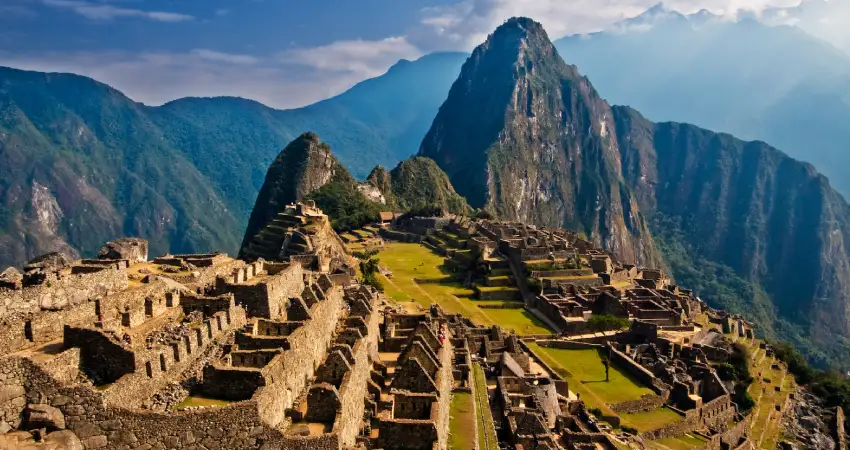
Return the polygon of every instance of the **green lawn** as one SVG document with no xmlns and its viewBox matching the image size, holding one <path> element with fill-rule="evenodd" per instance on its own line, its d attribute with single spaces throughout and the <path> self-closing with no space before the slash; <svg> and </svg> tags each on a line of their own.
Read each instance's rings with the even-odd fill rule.
<svg viewBox="0 0 850 450">
<path fill-rule="evenodd" d="M 463 287 L 458 281 L 443 281 L 439 283 L 416 283 L 413 279 L 433 279 L 444 278 L 452 273 L 443 267 L 444 258 L 419 244 L 390 242 L 386 244 L 378 256 L 381 266 L 388 268 L 393 274 L 391 279 L 382 278 L 387 295 L 399 302 L 408 302 L 413 300 L 427 309 L 433 303 L 439 304 L 446 312 L 463 314 L 478 324 L 487 326 L 495 324 L 514 330 L 521 334 L 546 334 L 551 332 L 544 324 L 522 309 L 497 310 L 478 308 L 479 302 L 471 300 L 475 291 Z"/>
<path fill-rule="evenodd" d="M 669 424 L 681 421 L 683 417 L 669 408 L 662 407 L 654 410 L 630 414 L 620 414 L 620 417 L 623 422 L 632 426 L 641 432 L 657 429 Z"/>
<path fill-rule="evenodd" d="M 610 367 L 608 383 L 605 379 L 605 370 L 597 350 L 572 350 L 545 348 L 533 343 L 529 346 L 555 370 L 568 381 L 570 390 L 577 393 L 585 403 L 591 407 L 597 407 L 609 414 L 613 414 L 609 406 L 620 402 L 639 399 L 643 395 L 655 393 L 614 366 Z"/>
<path fill-rule="evenodd" d="M 472 394 L 464 392 L 457 392 L 452 395 L 452 399 L 450 409 L 449 440 L 448 444 L 450 449 L 463 450 L 473 449 L 475 446 L 475 438 L 474 434 L 476 417 Z"/>
<path fill-rule="evenodd" d="M 489 400 L 487 390 L 486 380 L 482 367 L 477 364 L 473 364 L 474 392 L 474 400 L 477 406 L 477 413 L 476 418 L 478 425 L 478 435 L 479 449 L 498 449 L 498 442 L 495 431 L 492 415 L 489 406 Z"/>
<path fill-rule="evenodd" d="M 687 434 L 677 438 L 664 438 L 654 442 L 656 442 L 671 450 L 689 450 L 702 447 L 708 442 L 706 439 L 696 435 Z"/>
<path fill-rule="evenodd" d="M 188 396 L 180 403 L 176 407 L 177 410 L 182 410 L 188 407 L 197 407 L 201 406 L 206 407 L 221 407 L 229 405 L 231 401 L 216 399 L 208 398 L 200 396 Z"/>
</svg>

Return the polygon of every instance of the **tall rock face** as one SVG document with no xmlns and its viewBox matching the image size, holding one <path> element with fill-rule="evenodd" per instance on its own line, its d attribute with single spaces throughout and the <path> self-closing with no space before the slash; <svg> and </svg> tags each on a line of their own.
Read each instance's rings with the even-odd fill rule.
<svg viewBox="0 0 850 450">
<path fill-rule="evenodd" d="M 677 232 L 691 259 L 727 265 L 742 279 L 764 291 L 770 299 L 768 314 L 803 330 L 783 330 L 783 324 L 774 325 L 777 334 L 802 346 L 818 360 L 850 364 L 850 226 L 850 206 L 811 165 L 797 161 L 762 142 L 745 142 L 725 134 L 717 134 L 691 125 L 672 123 L 652 124 L 631 108 L 615 107 L 614 112 L 622 155 L 624 177 L 635 192 L 641 207 L 651 215 L 666 219 L 656 223 L 658 236 Z M 693 281 L 699 285 L 705 272 L 699 263 L 676 274 L 682 283 Z M 754 298 L 744 298 L 742 303 L 747 307 L 760 307 Z"/>
<path fill-rule="evenodd" d="M 307 132 L 298 137 L 284 148 L 270 166 L 248 222 L 240 254 L 244 253 L 247 244 L 261 229 L 289 204 L 303 199 L 320 188 L 330 183 L 339 183 L 349 185 L 354 189 L 356 182 L 346 169 L 341 165 L 331 152 L 330 147 L 321 141 L 315 133 Z"/>
<path fill-rule="evenodd" d="M 514 18 L 498 28 L 468 59 L 422 143 L 419 155 L 431 158 L 446 172 L 457 191 L 473 206 L 490 210 L 503 219 L 521 221 L 544 226 L 563 226 L 584 231 L 598 244 L 608 249 L 625 262 L 656 265 L 661 262 L 637 202 L 622 178 L 620 154 L 611 107 L 598 95 L 588 80 L 563 61 L 540 24 L 525 18 Z"/>
</svg>

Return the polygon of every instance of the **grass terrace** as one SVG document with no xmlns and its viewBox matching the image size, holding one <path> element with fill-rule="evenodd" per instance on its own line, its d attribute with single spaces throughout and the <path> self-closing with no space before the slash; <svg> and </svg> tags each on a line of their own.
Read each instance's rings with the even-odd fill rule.
<svg viewBox="0 0 850 450">
<path fill-rule="evenodd" d="M 705 446 L 709 441 L 701 436 L 693 434 L 685 434 L 684 436 L 673 438 L 666 438 L 651 442 L 650 444 L 650 448 L 662 450 L 689 450 Z"/>
<path fill-rule="evenodd" d="M 477 420 L 474 404 L 474 398 L 472 394 L 465 392 L 457 392 L 452 395 L 450 410 L 449 437 L 449 448 L 455 450 L 463 450 L 475 448 L 475 438 L 474 434 Z"/>
<path fill-rule="evenodd" d="M 419 244 L 388 242 L 378 255 L 380 265 L 389 269 L 393 273 L 391 278 L 381 277 L 386 293 L 394 300 L 401 303 L 414 301 L 425 309 L 434 303 L 439 304 L 446 312 L 463 314 L 478 324 L 488 326 L 497 324 L 507 329 L 513 329 L 519 334 L 548 334 L 552 331 L 522 308 L 499 309 L 485 308 L 506 303 L 501 301 L 485 302 L 472 300 L 475 291 L 463 287 L 461 283 L 450 279 L 451 273 L 444 265 L 444 258 Z M 436 282 L 425 282 L 419 283 L 414 280 L 441 280 Z"/>
<path fill-rule="evenodd" d="M 209 398 L 201 396 L 188 396 L 180 403 L 176 407 L 177 410 L 183 410 L 194 407 L 223 407 L 229 405 L 231 401 Z"/>
<path fill-rule="evenodd" d="M 669 424 L 678 422 L 682 420 L 682 416 L 669 408 L 663 407 L 652 410 L 630 414 L 620 414 L 621 420 L 634 427 L 641 432 L 648 431 L 660 428 Z"/>
<path fill-rule="evenodd" d="M 647 394 L 654 394 L 652 390 L 644 386 L 624 372 L 620 371 L 616 366 L 611 366 L 609 372 L 609 381 L 605 382 L 605 369 L 598 352 L 592 349 L 584 350 L 574 350 L 547 348 L 531 343 L 530 348 L 543 359 L 560 375 L 569 382 L 570 390 L 580 395 L 581 399 L 590 407 L 597 407 L 607 414 L 614 414 L 609 405 L 631 400 L 636 400 Z"/>
<path fill-rule="evenodd" d="M 489 397 L 486 379 L 482 367 L 477 364 L 473 364 L 473 370 L 474 388 L 473 393 L 476 406 L 476 417 L 478 432 L 478 437 L 479 449 L 492 449 L 494 450 L 498 448 L 498 440 L 495 433 L 494 424 L 491 411 L 489 407 Z"/>
</svg>

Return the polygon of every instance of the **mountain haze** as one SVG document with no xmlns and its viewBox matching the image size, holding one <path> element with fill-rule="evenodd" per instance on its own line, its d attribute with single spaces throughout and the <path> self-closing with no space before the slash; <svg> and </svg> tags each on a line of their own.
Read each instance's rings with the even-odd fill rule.
<svg viewBox="0 0 850 450">
<path fill-rule="evenodd" d="M 746 142 L 690 125 L 674 123 L 653 123 L 629 107 L 610 107 L 575 67 L 564 63 L 539 24 L 525 18 L 509 20 L 472 53 L 422 144 L 420 154 L 432 158 L 445 170 L 458 192 L 468 198 L 472 206 L 489 208 L 505 219 L 544 225 L 562 225 L 583 231 L 627 263 L 663 258 L 684 285 L 694 286 L 711 303 L 754 315 L 766 333 L 792 339 L 817 360 L 848 363 L 850 329 L 850 206 L 811 165 L 802 163 L 761 142 Z"/>
<path fill-rule="evenodd" d="M 556 41 L 557 48 L 567 61 L 577 66 L 612 103 L 632 106 L 651 119 L 658 121 L 683 121 L 746 139 L 764 141 L 785 151 L 791 156 L 811 163 L 829 177 L 835 187 L 846 196 L 850 195 L 850 179 L 842 169 L 850 163 L 850 153 L 846 144 L 850 139 L 850 130 L 843 125 L 850 122 L 850 55 L 796 27 L 786 26 L 768 26 L 753 19 L 735 21 L 704 14 L 687 16 L 656 6 L 640 17 L 626 21 L 613 31 L 572 36 Z M 813 5 L 823 3 L 819 1 L 807 2 Z"/>
</svg>

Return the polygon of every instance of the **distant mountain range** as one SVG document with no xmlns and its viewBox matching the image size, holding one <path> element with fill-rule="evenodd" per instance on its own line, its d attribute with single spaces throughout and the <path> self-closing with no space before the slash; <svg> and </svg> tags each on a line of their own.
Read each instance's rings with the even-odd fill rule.
<svg viewBox="0 0 850 450">
<path fill-rule="evenodd" d="M 850 129 L 842 124 L 850 123 L 850 56 L 826 42 L 811 36 L 798 28 L 787 26 L 767 26 L 749 18 L 733 21 L 704 12 L 688 16 L 657 6 L 641 16 L 622 23 L 612 31 L 564 38 L 555 43 L 564 58 L 591 78 L 609 102 L 636 107 L 649 118 L 660 121 L 671 120 L 688 122 L 717 131 L 727 132 L 745 139 L 765 141 L 794 157 L 812 163 L 832 180 L 834 186 L 846 196 L 850 196 L 850 179 L 842 169 L 850 164 Z M 819 0 L 802 5 L 821 4 Z"/>
<path fill-rule="evenodd" d="M 353 175 L 363 179 L 377 163 L 392 167 L 415 152 L 466 55 L 446 53 L 426 56 L 414 62 L 401 61 L 380 77 L 362 82 L 341 95 L 304 108 L 280 111 L 240 98 L 188 98 L 149 108 L 92 79 L 71 74 L 52 74 L 0 68 L 0 266 L 19 265 L 37 255 L 56 250 L 72 254 L 93 255 L 105 241 L 127 235 L 149 238 L 152 253 L 206 251 L 215 247 L 235 254 L 270 162 L 286 144 L 307 129 L 321 133 Z"/>
<path fill-rule="evenodd" d="M 502 219 L 546 226 L 562 226 L 580 231 L 627 263 L 668 266 L 675 278 L 715 305 L 748 313 L 766 334 L 793 341 L 816 360 L 850 365 L 850 206 L 811 165 L 793 159 L 762 142 L 748 142 L 683 123 L 652 123 L 631 107 L 610 106 L 577 68 L 566 64 L 539 23 L 523 18 L 509 20 L 476 49 L 462 68 L 421 147 L 420 156 L 433 158 L 472 207 L 488 209 Z"/>
</svg>

